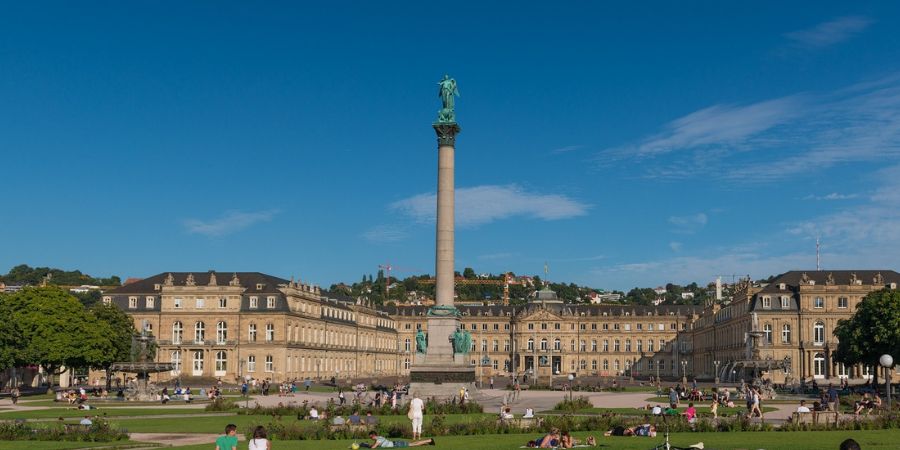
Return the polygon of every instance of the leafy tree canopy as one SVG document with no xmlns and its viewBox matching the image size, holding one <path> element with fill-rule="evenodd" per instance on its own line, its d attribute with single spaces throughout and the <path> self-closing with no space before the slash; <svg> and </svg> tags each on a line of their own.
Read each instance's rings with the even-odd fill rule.
<svg viewBox="0 0 900 450">
<path fill-rule="evenodd" d="M 889 354 L 900 359 L 900 291 L 887 289 L 871 292 L 864 298 L 851 318 L 839 321 L 833 333 L 838 339 L 838 346 L 834 356 L 835 360 L 848 365 L 861 363 L 866 365 L 877 366 L 880 355 Z"/>
<path fill-rule="evenodd" d="M 10 284 L 14 283 L 18 284 L 35 285 L 41 284 L 44 280 L 48 280 L 49 284 L 73 286 L 87 285 L 110 286 L 116 286 L 121 285 L 121 279 L 117 276 L 112 276 L 108 278 L 97 278 L 83 273 L 78 270 L 70 271 L 64 271 L 60 269 L 44 267 L 37 267 L 33 268 L 27 265 L 23 264 L 11 268 L 7 274 L 0 277 L 0 281 Z"/>
</svg>

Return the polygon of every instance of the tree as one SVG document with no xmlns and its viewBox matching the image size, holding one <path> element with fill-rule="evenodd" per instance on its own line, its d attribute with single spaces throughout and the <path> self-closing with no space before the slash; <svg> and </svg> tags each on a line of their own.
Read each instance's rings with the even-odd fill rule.
<svg viewBox="0 0 900 450">
<path fill-rule="evenodd" d="M 107 325 L 110 333 L 107 337 L 111 351 L 102 355 L 100 359 L 94 362 L 94 367 L 105 370 L 108 391 L 111 387 L 112 373 L 111 367 L 114 362 L 129 361 L 131 356 L 132 337 L 136 332 L 133 320 L 118 307 L 97 302 L 89 311 L 96 321 Z"/>
<path fill-rule="evenodd" d="M 17 346 L 19 350 L 16 360 L 16 365 L 40 365 L 51 377 L 51 385 L 56 381 L 54 377 L 73 367 L 96 367 L 106 354 L 113 351 L 109 338 L 111 328 L 106 323 L 100 322 L 86 312 L 83 306 L 76 298 L 59 288 L 51 287 L 26 288 L 6 297 L 13 312 L 10 320 L 18 330 L 21 340 Z"/>
<path fill-rule="evenodd" d="M 888 289 L 870 292 L 860 303 L 852 318 L 839 321 L 833 333 L 838 339 L 838 346 L 834 354 L 834 360 L 848 365 L 862 364 L 878 368 L 880 356 L 884 354 L 900 355 L 900 291 Z M 878 370 L 874 371 L 876 384 Z"/>
<path fill-rule="evenodd" d="M 473 268 L 469 268 L 471 267 L 466 267 L 463 272 L 462 277 L 466 279 L 476 279 L 477 275 Z"/>
<path fill-rule="evenodd" d="M 21 343 L 21 334 L 10 318 L 13 318 L 14 310 L 6 294 L 0 293 L 0 317 L 8 318 L 5 320 L 0 320 L 0 370 L 16 366 L 19 359 L 19 350 Z"/>
</svg>

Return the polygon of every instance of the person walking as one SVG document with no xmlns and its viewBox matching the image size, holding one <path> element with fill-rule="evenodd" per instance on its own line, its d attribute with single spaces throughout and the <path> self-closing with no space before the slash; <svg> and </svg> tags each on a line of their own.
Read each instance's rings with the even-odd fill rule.
<svg viewBox="0 0 900 450">
<path fill-rule="evenodd" d="M 339 405 L 342 406 L 345 404 L 345 395 L 343 391 L 339 388 L 338 391 Z"/>
<path fill-rule="evenodd" d="M 410 402 L 408 417 L 412 423 L 412 440 L 421 439 L 424 410 L 424 402 L 417 396 L 415 396 Z"/>
<path fill-rule="evenodd" d="M 838 392 L 831 383 L 829 386 L 827 393 L 829 409 L 834 412 L 838 412 L 839 403 Z"/>
<path fill-rule="evenodd" d="M 267 438 L 267 434 L 265 428 L 262 426 L 258 426 L 254 429 L 252 439 L 249 440 L 248 445 L 248 450 L 271 450 L 271 442 Z"/>
<path fill-rule="evenodd" d="M 17 405 L 21 393 L 18 387 L 19 386 L 17 386 L 12 389 L 11 394 L 11 398 L 13 405 Z"/>
</svg>

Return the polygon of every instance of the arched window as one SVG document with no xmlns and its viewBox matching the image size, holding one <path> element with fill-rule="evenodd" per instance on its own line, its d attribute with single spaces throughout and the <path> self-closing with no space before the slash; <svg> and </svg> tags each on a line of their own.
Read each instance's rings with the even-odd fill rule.
<svg viewBox="0 0 900 450">
<path fill-rule="evenodd" d="M 532 351 L 534 350 L 534 340 L 533 338 L 529 338 L 527 342 L 527 350 Z"/>
<path fill-rule="evenodd" d="M 631 352 L 632 346 L 631 339 L 626 339 L 625 344 L 625 351 L 627 352 Z"/>
<path fill-rule="evenodd" d="M 205 338 L 205 324 L 202 322 L 195 322 L 195 334 L 194 341 L 197 343 L 202 343 Z"/>
<path fill-rule="evenodd" d="M 619 371 L 620 367 L 620 363 L 618 359 L 615 359 L 613 362 L 613 367 L 615 371 Z"/>
<path fill-rule="evenodd" d="M 274 372 L 274 360 L 272 355 L 267 355 L 265 359 L 265 371 L 268 372 Z"/>
<path fill-rule="evenodd" d="M 203 356 L 204 352 L 203 350 L 195 350 L 193 353 L 193 376 L 200 376 L 203 374 L 204 364 L 204 360 Z"/>
<path fill-rule="evenodd" d="M 254 355 L 249 355 L 247 361 L 247 368 L 248 372 L 255 372 L 256 358 Z"/>
<path fill-rule="evenodd" d="M 620 341 L 619 339 L 615 339 L 614 342 L 614 352 L 620 352 Z"/>
<path fill-rule="evenodd" d="M 171 353 L 171 358 L 170 360 L 173 365 L 172 372 L 176 374 L 181 371 L 182 365 L 182 355 L 180 350 L 176 350 Z"/>
<path fill-rule="evenodd" d="M 251 342 L 256 342 L 257 338 L 257 325 L 254 323 L 250 323 L 248 326 L 248 341 Z"/>
<path fill-rule="evenodd" d="M 172 324 L 172 343 L 177 345 L 182 343 L 183 337 L 183 331 L 184 331 L 182 322 L 177 321 Z"/>
<path fill-rule="evenodd" d="M 825 358 L 823 353 L 818 353 L 814 355 L 813 363 L 814 361 L 814 378 L 825 378 Z"/>
<path fill-rule="evenodd" d="M 215 366 L 216 376 L 222 376 L 227 369 L 227 355 L 225 351 L 217 351 L 215 357 Z"/>
<path fill-rule="evenodd" d="M 764 333 L 765 343 L 767 344 L 771 344 L 773 343 L 773 339 L 772 332 L 773 332 L 772 325 L 768 323 L 764 324 Z"/>
<path fill-rule="evenodd" d="M 554 350 L 557 351 L 561 351 L 561 340 L 558 338 L 557 337 L 554 341 Z"/>
<path fill-rule="evenodd" d="M 404 342 L 404 349 L 406 352 L 410 352 L 411 350 L 411 340 L 408 338 L 406 338 Z"/>
<path fill-rule="evenodd" d="M 604 359 L 602 364 L 603 370 L 608 370 L 609 368 L 609 361 L 606 359 Z"/>
<path fill-rule="evenodd" d="M 217 323 L 216 330 L 216 340 L 217 344 L 225 344 L 227 337 L 227 326 L 226 322 L 222 321 Z"/>
<path fill-rule="evenodd" d="M 542 337 L 540 344 L 540 350 L 544 351 L 548 349 L 548 343 L 547 339 L 543 338 Z"/>
<path fill-rule="evenodd" d="M 814 328 L 814 344 L 819 345 L 824 344 L 825 338 L 825 328 L 823 323 L 819 321 L 815 323 Z"/>
<path fill-rule="evenodd" d="M 791 341 L 791 328 L 790 324 L 785 323 L 782 327 L 782 331 L 781 336 L 782 343 L 790 343 Z"/>
</svg>

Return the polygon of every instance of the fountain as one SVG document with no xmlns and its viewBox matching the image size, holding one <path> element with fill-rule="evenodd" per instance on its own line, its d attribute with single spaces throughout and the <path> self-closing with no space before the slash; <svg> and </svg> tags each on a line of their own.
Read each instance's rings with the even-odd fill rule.
<svg viewBox="0 0 900 450">
<path fill-rule="evenodd" d="M 154 338 L 149 332 L 145 321 L 139 334 L 132 336 L 132 362 L 116 362 L 111 366 L 112 370 L 136 374 L 136 378 L 128 383 L 125 392 L 125 398 L 129 401 L 157 401 L 159 390 L 149 380 L 149 374 L 173 370 L 174 366 L 172 363 L 160 363 L 149 360 Z"/>
</svg>

